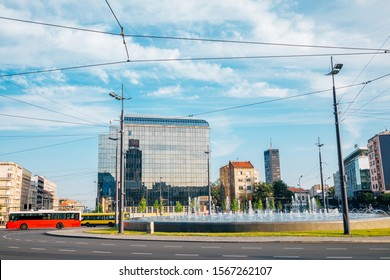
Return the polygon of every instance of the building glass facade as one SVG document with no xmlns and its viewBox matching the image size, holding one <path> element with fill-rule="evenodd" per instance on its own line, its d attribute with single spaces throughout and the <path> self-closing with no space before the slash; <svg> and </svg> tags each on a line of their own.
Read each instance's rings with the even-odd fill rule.
<svg viewBox="0 0 390 280">
<path fill-rule="evenodd" d="M 162 200 L 166 206 L 174 206 L 178 200 L 182 205 L 188 205 L 188 197 L 195 197 L 208 195 L 208 156 L 205 152 L 209 150 L 209 124 L 204 120 L 189 118 L 173 118 L 150 116 L 126 115 L 124 125 L 125 183 L 125 206 L 137 206 L 142 197 L 146 198 L 149 205 L 153 205 L 155 200 Z M 115 177 L 119 177 L 120 141 L 119 126 L 111 126 L 109 134 L 99 136 L 98 193 L 98 199 L 110 197 L 113 199 L 115 195 Z"/>
<path fill-rule="evenodd" d="M 265 173 L 265 178 L 267 183 L 274 183 L 272 182 L 277 181 L 281 180 L 280 164 L 279 155 L 279 150 L 277 149 L 271 149 L 264 151 L 264 155 Z"/>
</svg>

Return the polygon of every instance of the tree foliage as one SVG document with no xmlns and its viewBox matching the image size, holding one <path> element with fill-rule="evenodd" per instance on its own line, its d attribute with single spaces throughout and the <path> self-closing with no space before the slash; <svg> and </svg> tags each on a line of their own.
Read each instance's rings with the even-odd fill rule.
<svg viewBox="0 0 390 280">
<path fill-rule="evenodd" d="M 144 213 L 147 207 L 147 203 L 145 198 L 143 196 L 138 206 L 138 210 L 140 213 Z"/>
<path fill-rule="evenodd" d="M 183 208 L 182 204 L 178 201 L 176 201 L 176 203 L 175 212 L 179 213 L 183 212 Z"/>
</svg>

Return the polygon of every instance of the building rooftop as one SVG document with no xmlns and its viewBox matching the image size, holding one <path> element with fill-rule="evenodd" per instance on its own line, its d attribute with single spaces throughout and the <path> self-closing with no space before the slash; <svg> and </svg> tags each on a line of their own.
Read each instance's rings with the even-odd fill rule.
<svg viewBox="0 0 390 280">
<path fill-rule="evenodd" d="M 295 193 L 301 193 L 308 192 L 310 191 L 302 188 L 292 187 L 288 187 L 288 191 L 289 190 Z"/>
<path fill-rule="evenodd" d="M 230 164 L 235 168 L 254 168 L 254 167 L 250 162 L 250 161 L 243 162 L 235 161 L 230 161 Z"/>
</svg>

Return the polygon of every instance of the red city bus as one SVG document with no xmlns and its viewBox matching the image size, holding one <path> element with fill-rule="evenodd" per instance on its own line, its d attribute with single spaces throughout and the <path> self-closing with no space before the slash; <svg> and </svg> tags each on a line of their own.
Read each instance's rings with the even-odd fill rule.
<svg viewBox="0 0 390 280">
<path fill-rule="evenodd" d="M 81 211 L 53 211 L 46 210 L 44 211 L 29 211 L 11 212 L 6 226 L 7 229 L 15 229 L 26 230 L 29 228 L 54 228 L 61 229 L 65 227 L 81 227 Z"/>
</svg>

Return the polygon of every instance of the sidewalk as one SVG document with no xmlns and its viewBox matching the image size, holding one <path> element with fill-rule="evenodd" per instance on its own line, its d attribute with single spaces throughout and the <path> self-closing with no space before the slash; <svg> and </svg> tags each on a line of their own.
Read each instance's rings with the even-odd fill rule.
<svg viewBox="0 0 390 280">
<path fill-rule="evenodd" d="M 79 228 L 77 229 L 68 229 L 49 231 L 45 234 L 58 236 L 71 237 L 106 239 L 130 240 L 157 241 L 164 241 L 171 242 L 175 241 L 186 242 L 209 242 L 213 243 L 222 242 L 235 243 L 240 242 L 244 243 L 280 242 L 311 243 L 325 242 L 332 243 L 343 243 L 347 242 L 354 243 L 390 243 L 390 236 L 376 237 L 355 237 L 351 236 L 335 237 L 308 237 L 286 236 L 260 237 L 216 237 L 194 236 L 159 236 L 151 234 L 149 235 L 136 235 L 114 234 L 100 234 L 86 233 L 84 228 Z"/>
</svg>

